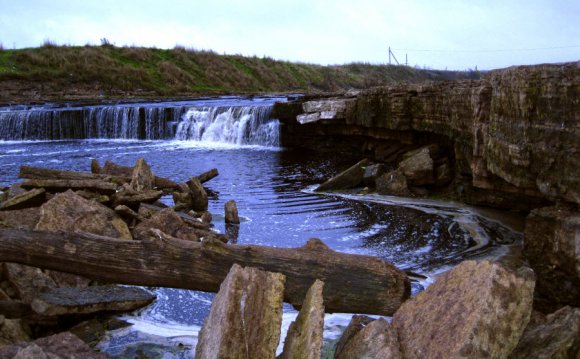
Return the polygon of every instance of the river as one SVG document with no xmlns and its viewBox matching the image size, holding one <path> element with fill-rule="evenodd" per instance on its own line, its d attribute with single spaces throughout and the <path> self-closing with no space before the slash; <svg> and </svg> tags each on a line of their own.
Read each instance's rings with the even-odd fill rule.
<svg viewBox="0 0 580 359">
<path fill-rule="evenodd" d="M 276 119 L 269 118 L 273 101 L 284 101 L 284 98 L 229 98 L 185 101 L 117 104 L 16 106 L 0 110 L 0 184 L 5 186 L 17 181 L 18 169 L 22 165 L 89 171 L 91 159 L 110 160 L 125 165 L 133 165 L 138 158 L 144 157 L 157 175 L 181 181 L 215 167 L 221 174 L 206 184 L 210 191 L 209 207 L 216 229 L 224 233 L 223 208 L 226 201 L 235 198 L 242 219 L 236 243 L 289 247 L 301 246 L 311 237 L 320 238 L 333 249 L 343 252 L 373 255 L 392 262 L 403 269 L 420 274 L 412 286 L 415 293 L 428 284 L 434 276 L 466 258 L 501 255 L 510 245 L 521 241 L 521 234 L 475 209 L 452 203 L 372 195 L 361 196 L 354 192 L 327 194 L 312 193 L 313 187 L 336 172 L 357 162 L 361 158 L 280 148 L 278 139 L 280 127 Z M 190 358 L 200 328 L 210 308 L 213 294 L 166 288 L 149 288 L 158 295 L 157 301 L 146 309 L 121 317 L 133 325 L 127 328 L 111 331 L 99 347 L 114 357 L 127 357 L 142 350 L 163 352 L 162 358 Z M 325 317 L 325 338 L 334 339 L 351 318 L 349 314 L 332 314 Z M 288 326 L 297 313 L 285 304 L 284 326 Z M 171 198 L 162 198 L 170 205 Z"/>
</svg>

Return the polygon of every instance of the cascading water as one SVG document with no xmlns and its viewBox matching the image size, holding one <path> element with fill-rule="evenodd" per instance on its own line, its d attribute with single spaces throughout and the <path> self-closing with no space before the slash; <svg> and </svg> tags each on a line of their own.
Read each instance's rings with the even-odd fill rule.
<svg viewBox="0 0 580 359">
<path fill-rule="evenodd" d="M 279 145 L 279 128 L 278 121 L 270 118 L 271 109 L 275 99 L 255 104 L 252 100 L 233 106 L 224 106 L 223 102 L 218 106 L 207 106 L 210 101 L 200 102 L 193 101 L 140 104 L 119 104 L 77 107 L 36 107 L 24 109 L 0 108 L 0 140 L 54 140 L 77 139 L 105 139 L 174 140 L 233 144 L 234 145 L 257 145 L 274 147 Z"/>
<path fill-rule="evenodd" d="M 279 146 L 279 121 L 270 119 L 271 107 L 261 106 L 259 107 L 236 107 L 192 108 L 184 115 L 182 120 L 178 125 L 175 137 L 178 140 L 225 143 L 239 145 L 248 145 Z"/>
</svg>

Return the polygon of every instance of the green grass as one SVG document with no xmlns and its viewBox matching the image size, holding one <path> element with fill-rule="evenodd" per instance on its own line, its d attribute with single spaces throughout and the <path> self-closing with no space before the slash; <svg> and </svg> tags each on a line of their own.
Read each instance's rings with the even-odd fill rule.
<svg viewBox="0 0 580 359">
<path fill-rule="evenodd" d="M 100 46 L 59 46 L 47 43 L 40 47 L 14 50 L 0 49 L 0 86 L 17 83 L 24 88 L 58 89 L 61 93 L 76 88 L 90 88 L 99 93 L 116 94 L 121 92 L 142 93 L 163 96 L 167 95 L 182 96 L 201 94 L 288 92 L 319 92 L 340 91 L 407 82 L 419 82 L 429 80 L 446 80 L 464 78 L 478 78 L 476 73 L 425 70 L 402 66 L 376 65 L 362 63 L 328 66 L 274 60 L 270 58 L 246 57 L 239 55 L 219 55 L 211 51 L 200 51 L 178 47 L 169 50 L 165 49 L 134 47 L 117 47 L 107 44 Z"/>
</svg>

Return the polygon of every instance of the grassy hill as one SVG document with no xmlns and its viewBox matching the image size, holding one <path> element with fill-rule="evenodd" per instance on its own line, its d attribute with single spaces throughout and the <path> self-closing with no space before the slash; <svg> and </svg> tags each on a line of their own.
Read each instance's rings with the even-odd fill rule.
<svg viewBox="0 0 580 359">
<path fill-rule="evenodd" d="M 324 92 L 341 91 L 353 88 L 357 89 L 402 82 L 419 82 L 427 80 L 445 80 L 463 78 L 478 78 L 480 73 L 426 70 L 403 66 L 377 65 L 358 63 L 344 65 L 328 66 L 274 60 L 270 58 L 248 57 L 237 55 L 219 55 L 213 52 L 191 50 L 180 47 L 165 49 L 134 47 L 117 47 L 107 44 L 100 46 L 60 46 L 46 44 L 41 47 L 15 50 L 0 49 L 0 103 L 18 99 L 59 99 L 76 98 L 180 96 L 285 92 Z"/>
</svg>

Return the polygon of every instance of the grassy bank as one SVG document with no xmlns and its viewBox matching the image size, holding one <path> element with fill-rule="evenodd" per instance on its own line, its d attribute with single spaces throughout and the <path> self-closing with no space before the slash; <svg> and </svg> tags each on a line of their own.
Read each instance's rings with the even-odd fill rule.
<svg viewBox="0 0 580 359">
<path fill-rule="evenodd" d="M 198 51 L 177 47 L 173 49 L 164 49 L 133 47 L 116 47 L 111 45 L 93 46 L 58 46 L 47 44 L 42 47 L 16 50 L 0 49 L 0 90 L 5 100 L 28 93 L 37 97 L 65 97 L 69 94 L 106 97 L 146 94 L 153 96 L 181 96 L 205 94 L 293 92 L 323 92 L 365 88 L 408 81 L 415 82 L 464 78 L 477 78 L 479 74 L 474 72 L 461 72 L 426 70 L 403 66 L 377 65 L 358 63 L 335 66 L 325 66 L 274 60 L 266 57 L 245 57 L 237 55 L 219 55 L 210 51 Z"/>
</svg>

